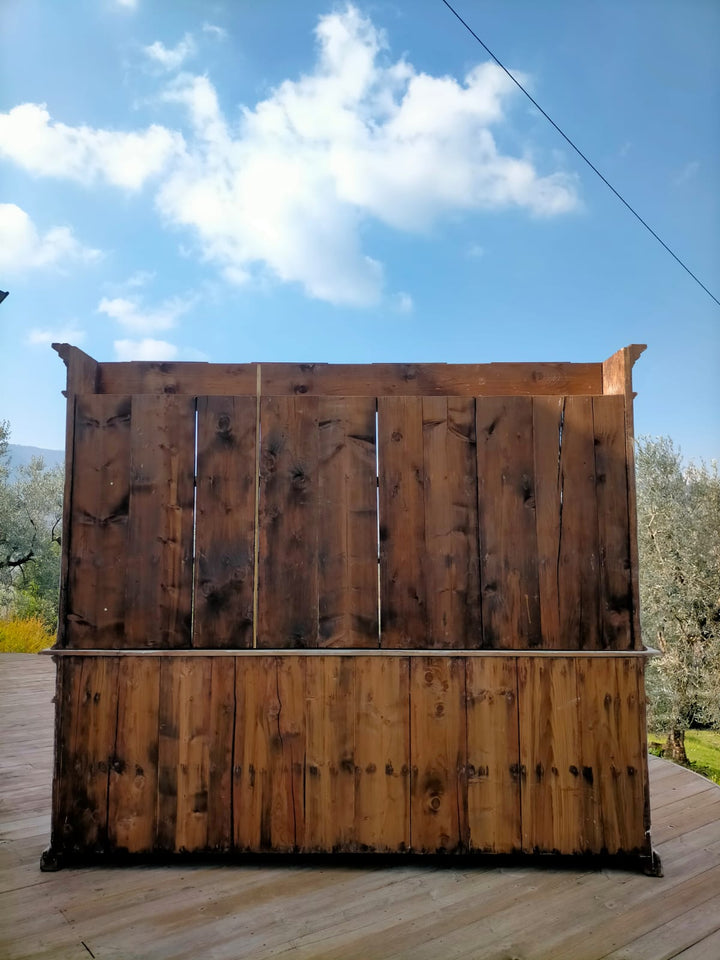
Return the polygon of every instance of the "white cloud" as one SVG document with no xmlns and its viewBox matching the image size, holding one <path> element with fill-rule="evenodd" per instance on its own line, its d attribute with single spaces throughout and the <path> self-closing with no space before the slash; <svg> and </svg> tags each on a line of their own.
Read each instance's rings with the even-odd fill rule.
<svg viewBox="0 0 720 960">
<path fill-rule="evenodd" d="M 96 309 L 117 322 L 128 331 L 139 333 L 153 333 L 171 329 L 175 326 L 179 318 L 193 307 L 196 301 L 196 297 L 176 297 L 165 300 L 159 307 L 145 309 L 138 298 L 122 297 L 102 298 Z"/>
<path fill-rule="evenodd" d="M 259 274 L 300 285 L 307 295 L 334 303 L 363 306 L 378 302 L 382 295 L 384 269 L 363 247 L 363 224 L 372 220 L 401 231 L 425 231 L 443 217 L 518 207 L 535 216 L 557 216 L 578 207 L 575 178 L 563 173 L 540 174 L 530 159 L 504 154 L 491 131 L 507 122 L 506 108 L 517 89 L 500 68 L 489 62 L 472 68 L 462 80 L 418 72 L 406 59 L 390 60 L 384 34 L 350 4 L 344 10 L 320 18 L 316 31 L 318 54 L 312 71 L 296 80 L 285 80 L 264 101 L 242 109 L 239 123 L 228 122 L 208 77 L 180 74 L 166 89 L 161 99 L 181 105 L 190 131 L 184 135 L 156 125 L 140 132 L 122 133 L 53 123 L 44 107 L 29 103 L 0 116 L 0 151 L 33 172 L 83 180 L 101 177 L 126 189 L 140 187 L 152 174 L 164 173 L 156 194 L 156 207 L 168 224 L 190 231 L 203 258 L 216 264 L 229 282 L 242 284 Z M 160 45 L 161 59 L 175 54 Z"/>
<path fill-rule="evenodd" d="M 196 51 L 195 43 L 191 34 L 186 33 L 181 41 L 173 48 L 167 48 L 161 41 L 156 41 L 152 44 L 143 48 L 145 55 L 166 71 L 176 71 L 186 59 L 195 55 Z"/>
<path fill-rule="evenodd" d="M 137 0 L 115 0 L 116 4 L 121 7 L 129 9 L 134 10 L 136 9 L 138 4 Z"/>
<path fill-rule="evenodd" d="M 116 356 L 119 361 L 134 361 L 141 360 L 168 361 L 173 360 L 177 357 L 178 349 L 174 344 L 161 340 L 147 338 L 139 340 L 124 339 L 114 341 L 114 347 Z"/>
<path fill-rule="evenodd" d="M 228 36 L 228 31 L 221 27 L 204 21 L 202 28 L 203 32 L 210 34 L 219 40 L 225 40 Z"/>
<path fill-rule="evenodd" d="M 446 213 L 521 207 L 536 215 L 553 216 L 577 206 L 574 180 L 562 173 L 540 176 L 529 160 L 502 155 L 489 128 L 504 121 L 503 107 L 515 87 L 498 67 L 487 63 L 470 70 L 463 82 L 416 72 L 407 61 L 386 62 L 384 36 L 351 5 L 345 11 L 322 17 L 316 30 L 320 53 L 313 72 L 296 80 L 286 80 L 266 100 L 244 110 L 239 130 L 228 126 L 213 87 L 207 77 L 180 76 L 164 96 L 185 106 L 195 135 L 188 150 L 166 178 L 158 194 L 158 207 L 170 223 L 193 229 L 204 257 L 219 264 L 230 282 L 244 283 L 258 265 L 266 266 L 282 281 L 300 283 L 310 296 L 341 304 L 367 305 L 380 299 L 383 279 L 382 266 L 361 250 L 360 224 L 370 217 L 399 230 L 425 230 Z"/>
<path fill-rule="evenodd" d="M 74 345 L 78 345 L 84 341 L 86 336 L 85 332 L 72 322 L 71 324 L 57 328 L 35 328 L 30 330 L 26 338 L 26 343 L 33 346 L 45 346 L 52 343 L 71 343 Z"/>
<path fill-rule="evenodd" d="M 0 154 L 33 174 L 73 179 L 84 184 L 100 179 L 129 190 L 139 189 L 148 178 L 161 172 L 172 156 L 183 150 L 183 135 L 155 124 L 142 131 L 123 132 L 92 128 L 88 126 L 73 127 L 52 121 L 45 104 L 24 103 L 0 115 Z"/>
<path fill-rule="evenodd" d="M 65 226 L 55 226 L 41 234 L 26 211 L 14 204 L 0 204 L 0 269 L 6 273 L 21 273 L 30 270 L 62 265 L 71 262 L 91 262 L 103 256 L 100 251 L 83 246 L 75 237 L 71 229 Z"/>
</svg>

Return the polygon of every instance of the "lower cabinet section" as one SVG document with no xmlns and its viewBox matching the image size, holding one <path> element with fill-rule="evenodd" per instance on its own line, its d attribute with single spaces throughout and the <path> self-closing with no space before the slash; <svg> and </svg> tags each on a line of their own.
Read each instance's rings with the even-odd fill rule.
<svg viewBox="0 0 720 960">
<path fill-rule="evenodd" d="M 619 655 L 607 656 L 317 655 L 158 655 L 59 655 L 55 774 L 51 855 L 61 861 L 97 854 L 203 851 L 625 854 L 646 857 L 650 854 L 643 658 Z"/>
</svg>

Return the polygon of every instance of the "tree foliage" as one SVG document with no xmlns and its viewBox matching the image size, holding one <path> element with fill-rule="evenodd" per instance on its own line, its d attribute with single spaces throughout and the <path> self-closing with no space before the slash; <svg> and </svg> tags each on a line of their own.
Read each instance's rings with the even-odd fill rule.
<svg viewBox="0 0 720 960">
<path fill-rule="evenodd" d="M 637 486 L 641 613 L 643 634 L 646 645 L 657 647 L 664 655 L 647 670 L 650 725 L 668 732 L 667 754 L 685 761 L 684 732 L 696 724 L 720 727 L 720 479 L 716 463 L 684 466 L 681 455 L 668 438 L 644 439 L 637 444 Z"/>
<path fill-rule="evenodd" d="M 41 458 L 34 458 L 31 463 L 18 469 L 16 476 L 11 477 L 7 461 L 7 448 L 9 429 L 7 422 L 0 422 L 0 613 L 5 617 L 38 617 L 50 628 L 54 628 L 56 621 L 60 563 L 60 538 L 64 473 L 62 467 L 46 468 Z"/>
</svg>

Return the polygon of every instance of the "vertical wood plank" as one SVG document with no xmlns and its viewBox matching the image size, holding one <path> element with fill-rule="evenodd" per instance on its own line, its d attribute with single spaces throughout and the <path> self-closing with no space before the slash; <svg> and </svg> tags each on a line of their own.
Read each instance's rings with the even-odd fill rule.
<svg viewBox="0 0 720 960">
<path fill-rule="evenodd" d="M 239 850 L 289 852 L 295 851 L 303 834 L 304 809 L 303 796 L 305 741 L 304 699 L 305 679 L 305 662 L 303 658 L 263 658 L 245 661 L 238 657 L 236 691 L 238 710 L 236 722 L 234 784 L 234 827 L 235 845 Z"/>
<path fill-rule="evenodd" d="M 584 796 L 582 782 L 576 677 L 574 659 L 518 658 L 519 731 L 520 735 L 522 839 L 524 852 L 573 854 L 583 852 L 584 826 Z"/>
<path fill-rule="evenodd" d="M 359 850 L 397 852 L 410 849 L 410 754 L 409 705 L 409 660 L 404 657 L 359 657 L 355 659 L 356 719 L 355 750 L 356 785 L 355 802 L 355 837 Z"/>
<path fill-rule="evenodd" d="M 124 646 L 125 610 L 124 592 L 129 500 L 130 424 L 130 397 L 82 395 L 75 398 L 74 453 L 70 506 L 67 511 L 69 546 L 64 638 L 66 645 L 79 648 L 110 648 Z"/>
<path fill-rule="evenodd" d="M 425 575 L 422 546 L 425 540 L 423 425 L 422 420 L 422 399 L 417 397 L 379 397 L 378 408 L 379 503 L 381 607 L 381 644 L 383 648 L 415 648 L 425 646 L 428 632 Z"/>
<path fill-rule="evenodd" d="M 625 455 L 628 483 L 628 500 L 631 574 L 633 601 L 632 629 L 634 649 L 643 649 L 640 626 L 639 597 L 636 484 L 634 447 L 635 441 L 633 400 L 635 396 L 632 381 L 632 370 L 635 363 L 647 347 L 643 344 L 633 344 L 618 351 L 602 364 L 603 395 L 623 395 L 625 399 Z"/>
<path fill-rule="evenodd" d="M 149 647 L 172 648 L 189 646 L 191 641 L 192 564 L 194 476 L 195 401 L 193 397 L 167 396 L 135 396 L 132 405 L 131 460 L 131 485 L 126 588 L 126 646 L 131 647 Z"/>
<path fill-rule="evenodd" d="M 249 397 L 199 397 L 198 416 L 195 573 L 195 600 L 193 624 L 193 647 L 232 648 L 251 647 L 253 634 L 254 538 L 256 485 L 255 465 L 256 399 Z"/>
<path fill-rule="evenodd" d="M 414 852 L 456 852 L 467 848 L 467 790 L 465 778 L 467 759 L 466 701 L 464 660 L 460 658 L 423 658 L 411 658 L 410 671 L 410 713 L 412 785 L 411 792 L 411 845 Z"/>
<path fill-rule="evenodd" d="M 625 402 L 622 396 L 593 397 L 593 412 L 595 455 L 596 495 L 598 522 L 599 584 L 601 626 L 600 646 L 614 650 L 633 649 L 632 624 L 632 589 L 627 471 L 625 456 Z"/>
<path fill-rule="evenodd" d="M 109 769 L 115 748 L 117 705 L 118 660 L 113 657 L 93 658 L 66 658 L 63 664 L 62 704 L 60 725 L 58 806 L 54 833 L 64 850 L 75 853 L 93 853 L 105 851 L 107 842 L 107 808 Z"/>
<path fill-rule="evenodd" d="M 319 557 L 318 646 L 360 648 L 378 646 L 377 557 L 377 493 L 375 439 L 375 398 L 326 398 L 318 398 L 319 462 L 318 544 Z"/>
<path fill-rule="evenodd" d="M 161 848 L 177 851 L 205 850 L 208 842 L 208 805 L 210 752 L 211 658 L 176 657 L 162 663 L 159 709 L 159 762 L 158 833 Z"/>
<path fill-rule="evenodd" d="M 542 643 L 543 649 L 562 649 L 566 642 L 560 615 L 559 594 L 559 562 L 562 478 L 561 465 L 561 443 L 565 402 L 564 397 L 533 397 L 533 439 L 535 474 L 536 526 Z"/>
<path fill-rule="evenodd" d="M 310 851 L 353 850 L 355 843 L 354 827 L 355 815 L 355 659 L 348 657 L 311 657 L 306 664 L 306 751 L 304 788 L 305 804 L 303 850 Z"/>
<path fill-rule="evenodd" d="M 466 659 L 467 740 L 467 796 L 469 849 L 483 852 L 508 853 L 521 851 L 520 768 L 518 731 L 517 662 L 510 658 Z"/>
<path fill-rule="evenodd" d="M 158 658 L 120 657 L 118 669 L 117 735 L 109 785 L 108 822 L 109 843 L 117 850 L 134 853 L 151 851 L 154 847 L 157 827 L 158 743 L 160 665 Z"/>
<path fill-rule="evenodd" d="M 568 649 L 596 649 L 601 646 L 598 533 L 592 397 L 566 397 L 564 407 L 560 460 L 561 482 L 561 501 L 559 507 L 558 582 L 562 647 Z"/>
<path fill-rule="evenodd" d="M 462 398 L 423 397 L 424 490 L 424 543 L 418 546 L 425 558 L 427 617 L 427 646 L 432 647 L 476 648 L 482 644 L 479 585 L 477 501 L 477 459 L 475 433 L 475 400 Z"/>
<path fill-rule="evenodd" d="M 215 851 L 226 851 L 233 845 L 232 793 L 233 739 L 234 738 L 236 686 L 235 666 L 236 658 L 210 657 L 211 687 L 209 710 L 209 763 L 207 817 L 207 847 Z"/>
<path fill-rule="evenodd" d="M 67 369 L 66 390 L 62 392 L 67 397 L 65 451 L 65 469 L 63 501 L 65 505 L 72 503 L 72 491 L 76 457 L 75 452 L 75 433 L 76 399 L 78 394 L 94 393 L 98 390 L 99 364 L 81 350 L 68 344 L 53 343 L 52 347 L 64 362 Z M 66 631 L 68 622 L 67 592 L 71 538 L 70 534 L 71 514 L 66 508 L 63 512 L 61 542 L 61 559 L 57 645 L 62 648 L 67 645 Z"/>
<path fill-rule="evenodd" d="M 477 398 L 478 508 L 480 538 L 483 646 L 494 648 L 538 646 L 541 642 L 540 612 L 533 457 L 532 452 L 532 406 L 530 398 L 515 397 L 511 398 Z"/>
<path fill-rule="evenodd" d="M 644 688 L 641 662 L 627 658 L 613 658 L 598 660 L 577 659 L 576 663 L 580 720 L 584 801 L 584 821 L 585 847 L 595 853 L 649 854 L 649 841 L 646 834 L 647 766 L 645 743 Z"/>
<path fill-rule="evenodd" d="M 314 647 L 318 645 L 318 520 L 319 475 L 318 399 L 313 397 L 266 397 L 261 400 L 261 448 L 259 529 L 258 612 L 257 647 L 281 648 Z"/>
</svg>

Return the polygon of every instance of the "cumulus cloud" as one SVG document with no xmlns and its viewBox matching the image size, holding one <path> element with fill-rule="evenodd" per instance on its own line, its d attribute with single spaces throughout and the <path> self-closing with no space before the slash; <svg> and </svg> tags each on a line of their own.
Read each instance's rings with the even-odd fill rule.
<svg viewBox="0 0 720 960">
<path fill-rule="evenodd" d="M 578 206 L 575 179 L 562 172 L 541 173 L 527 156 L 510 156 L 499 147 L 493 131 L 508 122 L 507 110 L 516 88 L 500 68 L 490 62 L 473 67 L 462 79 L 419 72 L 406 59 L 391 59 L 384 34 L 350 4 L 345 9 L 320 18 L 316 29 L 317 59 L 310 73 L 283 82 L 258 104 L 243 107 L 238 121 L 228 121 L 209 78 L 180 73 L 166 88 L 161 99 L 181 107 L 186 135 L 156 125 L 132 134 L 52 123 L 45 107 L 29 103 L 0 116 L 0 151 L 33 172 L 79 179 L 100 178 L 132 190 L 162 170 L 164 176 L 156 192 L 156 207 L 167 224 L 190 232 L 203 259 L 215 263 L 229 282 L 243 284 L 258 274 L 297 284 L 310 296 L 334 303 L 361 306 L 376 303 L 383 295 L 383 267 L 365 248 L 364 224 L 373 221 L 399 231 L 427 231 L 442 217 L 518 208 L 534 216 L 558 216 Z M 156 49 L 168 64 L 178 53 L 159 44 Z"/>
<path fill-rule="evenodd" d="M 155 124 L 142 131 L 123 132 L 93 128 L 85 125 L 74 127 L 52 121 L 45 104 L 24 103 L 0 115 L 0 156 L 11 160 L 32 174 L 72 179 L 85 184 L 102 179 L 113 185 L 130 190 L 139 189 L 147 179 L 163 170 L 172 156 L 183 150 L 183 135 Z"/>
<path fill-rule="evenodd" d="M 19 273 L 35 269 L 58 266 L 72 262 L 91 262 L 101 257 L 101 251 L 83 246 L 75 237 L 71 229 L 65 226 L 55 226 L 41 234 L 27 212 L 15 204 L 0 204 L 0 269 L 6 273 Z"/>
<path fill-rule="evenodd" d="M 52 343 L 70 343 L 77 345 L 84 341 L 86 335 L 84 331 L 78 327 L 74 322 L 70 324 L 57 328 L 35 328 L 30 330 L 26 338 L 26 343 L 32 346 L 45 346 Z"/>
<path fill-rule="evenodd" d="M 176 297 L 165 300 L 160 306 L 153 308 L 145 308 L 138 297 L 116 297 L 114 298 L 102 298 L 98 305 L 97 310 L 118 323 L 129 332 L 144 333 L 153 333 L 171 329 L 176 326 L 178 319 L 193 307 L 196 299 Z"/>
<path fill-rule="evenodd" d="M 497 66 L 485 63 L 472 69 L 462 81 L 419 73 L 406 60 L 388 61 L 384 36 L 351 5 L 345 11 L 322 17 L 317 27 L 318 57 L 313 71 L 297 80 L 285 80 L 267 99 L 243 111 L 240 125 L 234 129 L 225 120 L 209 78 L 183 75 L 165 93 L 166 98 L 185 105 L 194 134 L 188 149 L 163 183 L 156 202 L 168 222 L 194 230 L 204 257 L 219 263 L 229 281 L 244 283 L 259 263 L 283 281 L 300 283 L 308 295 L 340 304 L 368 305 L 380 299 L 383 281 L 382 266 L 362 250 L 360 226 L 369 217 L 401 231 L 425 230 L 446 213 L 521 207 L 535 215 L 552 216 L 569 211 L 578 204 L 573 179 L 559 172 L 542 177 L 529 160 L 502 154 L 489 127 L 504 121 L 504 106 L 515 87 Z"/>
<path fill-rule="evenodd" d="M 147 57 L 165 70 L 172 71 L 179 69 L 185 60 L 193 56 L 196 52 L 196 46 L 191 34 L 186 33 L 181 41 L 173 48 L 168 48 L 161 41 L 156 41 L 152 44 L 143 48 Z"/>
<path fill-rule="evenodd" d="M 178 349 L 175 345 L 166 341 L 148 338 L 138 340 L 126 339 L 114 341 L 114 348 L 116 356 L 119 361 L 135 361 L 139 360 L 168 361 L 173 360 L 177 357 Z"/>
</svg>

